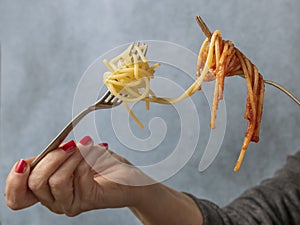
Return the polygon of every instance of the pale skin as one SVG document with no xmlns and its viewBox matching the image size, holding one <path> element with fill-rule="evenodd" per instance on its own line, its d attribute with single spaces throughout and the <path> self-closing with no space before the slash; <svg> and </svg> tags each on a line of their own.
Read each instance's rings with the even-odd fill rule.
<svg viewBox="0 0 300 225">
<path fill-rule="evenodd" d="M 64 214 L 68 216 L 75 216 L 85 211 L 109 208 L 117 208 L 128 207 L 141 222 L 142 224 L 149 225 L 159 224 L 170 225 L 182 224 L 189 225 L 203 224 L 203 219 L 200 210 L 191 198 L 184 194 L 159 183 L 154 183 L 150 185 L 135 186 L 129 185 L 124 185 L 126 182 L 130 184 L 134 180 L 145 180 L 150 179 L 138 169 L 132 166 L 128 167 L 129 162 L 120 156 L 97 145 L 95 145 L 91 142 L 85 145 L 78 143 L 76 147 L 70 151 L 64 151 L 60 148 L 51 152 L 42 159 L 31 172 L 29 164 L 34 158 L 27 159 L 24 170 L 16 172 L 18 163 L 15 164 L 8 175 L 6 185 L 6 200 L 7 204 L 12 210 L 19 210 L 31 206 L 39 202 L 53 212 L 59 214 Z M 118 180 L 123 182 L 114 182 Z"/>
</svg>

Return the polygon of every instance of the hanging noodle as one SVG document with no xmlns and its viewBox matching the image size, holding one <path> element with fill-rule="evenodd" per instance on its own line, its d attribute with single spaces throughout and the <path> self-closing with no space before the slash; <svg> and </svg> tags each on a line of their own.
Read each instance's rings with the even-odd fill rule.
<svg viewBox="0 0 300 225">
<path fill-rule="evenodd" d="M 211 113 L 211 118 L 210 127 L 215 128 L 216 113 L 218 106 L 218 102 L 223 99 L 224 83 L 224 77 L 244 74 L 247 88 L 246 112 L 244 118 L 248 120 L 248 125 L 241 151 L 235 166 L 234 171 L 238 171 L 243 160 L 250 141 L 257 142 L 259 141 L 260 124 L 262 116 L 262 112 L 264 93 L 264 84 L 262 75 L 258 71 L 255 65 L 250 62 L 251 61 L 236 48 L 235 48 L 232 42 L 223 40 L 219 30 L 216 30 L 211 37 L 206 38 L 199 52 L 196 77 L 201 77 L 204 71 L 205 75 L 204 81 L 208 81 L 215 80 L 215 85 L 213 101 Z"/>
<path fill-rule="evenodd" d="M 218 29 L 210 37 L 205 40 L 200 48 L 197 65 L 196 80 L 182 95 L 176 98 L 158 98 L 150 88 L 150 79 L 154 78 L 155 68 L 159 66 L 158 62 L 150 67 L 148 59 L 144 55 L 147 46 L 130 45 L 122 54 L 109 61 L 104 60 L 105 64 L 110 71 L 105 73 L 103 79 L 104 83 L 114 96 L 122 100 L 124 105 L 129 113 L 140 127 L 144 127 L 132 111 L 128 105 L 129 102 L 136 102 L 142 100 L 146 102 L 146 108 L 149 109 L 149 103 L 154 102 L 162 104 L 174 104 L 194 94 L 197 90 L 201 90 L 201 85 L 203 81 L 210 81 L 215 80 L 215 87 L 212 107 L 210 127 L 215 129 L 216 113 L 218 106 L 218 102 L 223 99 L 224 83 L 224 77 L 243 74 L 246 80 L 247 92 L 246 110 L 244 118 L 248 120 L 248 126 L 242 148 L 234 169 L 235 172 L 239 170 L 250 141 L 258 142 L 264 94 L 264 86 L 263 79 L 256 67 L 239 50 L 235 48 L 232 42 L 223 40 Z"/>
</svg>

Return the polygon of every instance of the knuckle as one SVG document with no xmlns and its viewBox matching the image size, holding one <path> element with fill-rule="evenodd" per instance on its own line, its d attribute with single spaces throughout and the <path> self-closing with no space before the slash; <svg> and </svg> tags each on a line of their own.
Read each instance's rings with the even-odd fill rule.
<svg viewBox="0 0 300 225">
<path fill-rule="evenodd" d="M 71 209 L 65 209 L 64 214 L 69 217 L 74 217 L 78 215 L 80 213 L 78 211 Z"/>
<path fill-rule="evenodd" d="M 52 212 L 56 214 L 64 214 L 64 212 L 59 209 L 56 208 L 51 205 L 50 207 L 47 203 L 40 203 L 47 208 Z"/>
<path fill-rule="evenodd" d="M 110 152 L 111 157 L 113 157 L 118 160 L 118 161 L 122 163 L 129 164 L 130 165 L 131 164 L 128 160 L 112 151 L 108 150 L 109 154 Z"/>
<path fill-rule="evenodd" d="M 84 174 L 88 171 L 90 170 L 90 166 L 85 162 L 83 163 L 82 163 L 76 168 L 78 169 L 76 169 L 79 174 Z"/>
<path fill-rule="evenodd" d="M 45 157 L 46 158 L 47 156 L 47 159 L 52 161 L 53 160 L 57 159 L 58 155 L 62 154 L 64 151 L 62 151 L 62 150 L 58 148 L 59 149 L 52 150 L 54 151 L 51 151 L 48 153 L 47 154 Z"/>
<path fill-rule="evenodd" d="M 51 178 L 50 176 L 48 183 L 49 181 L 49 185 L 51 189 L 59 189 L 63 187 L 64 185 L 65 187 L 65 179 L 61 177 L 53 176 Z"/>
<path fill-rule="evenodd" d="M 34 192 L 40 190 L 44 187 L 45 187 L 47 183 L 48 182 L 43 179 L 39 179 L 38 177 L 34 176 L 30 176 L 28 182 L 28 187 Z"/>
<path fill-rule="evenodd" d="M 18 202 L 14 201 L 13 201 L 9 199 L 6 201 L 7 206 L 11 209 L 14 210 L 19 210 L 23 208 L 21 206 Z"/>
</svg>

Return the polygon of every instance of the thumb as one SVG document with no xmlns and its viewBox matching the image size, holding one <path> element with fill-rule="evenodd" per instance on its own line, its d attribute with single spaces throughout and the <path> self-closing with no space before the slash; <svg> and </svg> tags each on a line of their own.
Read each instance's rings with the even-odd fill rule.
<svg viewBox="0 0 300 225">
<path fill-rule="evenodd" d="M 28 187 L 28 178 L 30 174 L 30 163 L 33 159 L 29 159 L 27 160 L 21 159 L 14 165 L 9 174 L 6 181 L 6 193 L 5 191 L 7 205 L 12 209 L 16 210 L 28 207 L 36 203 L 37 199 L 36 198 Z"/>
</svg>

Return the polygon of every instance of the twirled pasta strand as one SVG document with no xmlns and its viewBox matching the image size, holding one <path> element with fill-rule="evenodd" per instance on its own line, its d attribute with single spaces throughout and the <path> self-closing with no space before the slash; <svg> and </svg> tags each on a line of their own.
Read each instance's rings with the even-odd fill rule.
<svg viewBox="0 0 300 225">
<path fill-rule="evenodd" d="M 248 146 L 251 141 L 258 142 L 259 140 L 260 123 L 261 123 L 264 92 L 264 84 L 262 76 L 254 64 L 234 46 L 231 41 L 222 40 L 221 34 L 219 30 L 217 30 L 212 34 L 211 38 L 206 38 L 199 52 L 197 67 L 197 76 L 201 76 L 202 73 L 207 71 L 206 65 L 209 69 L 205 76 L 205 81 L 215 80 L 215 87 L 211 115 L 211 120 L 210 124 L 211 128 L 215 128 L 216 114 L 218 106 L 218 102 L 223 98 L 224 82 L 225 77 L 236 75 L 244 75 L 246 83 L 247 89 L 246 111 L 244 117 L 244 118 L 248 120 L 248 125 L 241 151 L 235 166 L 234 171 L 238 171 L 244 158 Z"/>
</svg>

